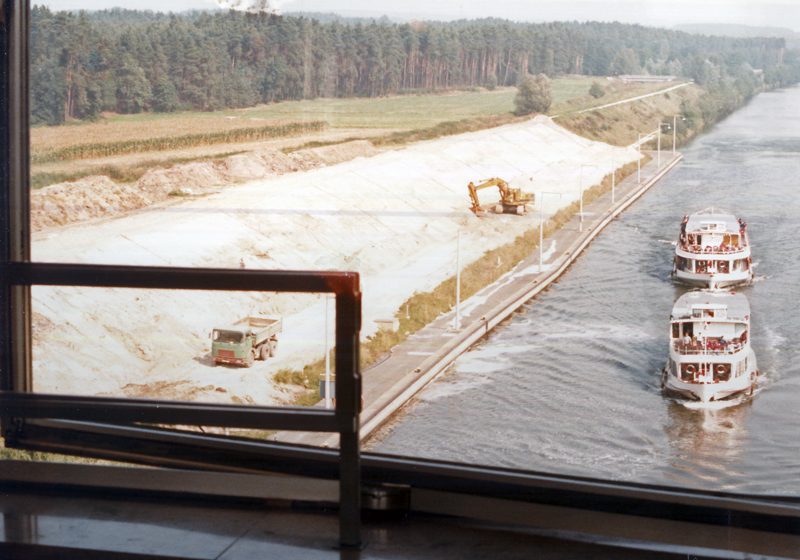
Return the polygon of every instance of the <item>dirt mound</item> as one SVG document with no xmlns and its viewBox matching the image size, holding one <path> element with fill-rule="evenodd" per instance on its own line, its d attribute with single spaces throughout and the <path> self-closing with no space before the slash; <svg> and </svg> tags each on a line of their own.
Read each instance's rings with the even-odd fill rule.
<svg viewBox="0 0 800 560">
<path fill-rule="evenodd" d="M 306 169 L 320 167 L 354 159 L 357 157 L 369 157 L 381 153 L 369 141 L 361 140 L 317 148 L 300 150 L 289 155 L 299 165 Z"/>
<path fill-rule="evenodd" d="M 117 184 L 105 176 L 91 176 L 72 182 L 53 185 L 31 192 L 31 226 L 33 231 L 39 231 L 46 228 L 116 214 L 150 205 L 163 199 L 140 189 L 135 185 Z"/>
<path fill-rule="evenodd" d="M 336 145 L 306 149 L 287 154 L 271 149 L 233 155 L 216 162 L 194 162 L 166 168 L 151 169 L 134 184 L 119 184 L 104 176 L 93 176 L 45 187 L 31 193 L 31 227 L 34 232 L 71 223 L 115 215 L 164 202 L 172 196 L 189 196 L 207 194 L 234 183 L 319 168 L 359 157 L 367 157 L 380 153 L 369 141 L 354 141 Z"/>
</svg>

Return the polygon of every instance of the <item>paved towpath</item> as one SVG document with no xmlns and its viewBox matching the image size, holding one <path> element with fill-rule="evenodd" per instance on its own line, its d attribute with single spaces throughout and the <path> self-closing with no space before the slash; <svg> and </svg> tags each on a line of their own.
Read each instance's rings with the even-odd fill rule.
<svg viewBox="0 0 800 560">
<path fill-rule="evenodd" d="M 663 94 L 673 90 L 691 85 L 694 82 L 686 82 L 652 93 L 634 97 L 607 104 L 578 111 L 574 114 L 580 114 L 591 111 L 594 111 L 643 99 Z"/>
<path fill-rule="evenodd" d="M 582 225 L 580 215 L 575 215 L 564 227 L 544 239 L 541 271 L 538 249 L 502 278 L 461 303 L 460 321 L 455 329 L 455 310 L 443 315 L 393 349 L 389 358 L 362 372 L 364 408 L 361 414 L 361 440 L 365 439 L 457 357 L 528 300 L 544 289 L 561 275 L 596 235 L 621 212 L 643 194 L 682 159 L 682 155 L 662 151 L 658 168 L 656 153 L 650 152 L 654 159 L 641 168 L 641 184 L 635 172 L 616 186 L 614 203 L 610 191 L 584 207 Z M 280 432 L 271 438 L 278 441 L 335 447 L 338 442 L 338 434 L 287 432 Z"/>
</svg>

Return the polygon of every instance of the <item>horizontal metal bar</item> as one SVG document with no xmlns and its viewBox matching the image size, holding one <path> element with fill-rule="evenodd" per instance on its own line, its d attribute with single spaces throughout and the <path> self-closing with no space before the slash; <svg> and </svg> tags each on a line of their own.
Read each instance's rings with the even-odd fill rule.
<svg viewBox="0 0 800 560">
<path fill-rule="evenodd" d="M 5 439 L 6 447 L 80 456 L 162 467 L 257 474 L 271 473 L 290 474 L 326 479 L 339 479 L 339 450 L 299 446 L 233 436 L 222 437 L 151 426 L 127 426 L 44 419 L 27 421 Z"/>
<path fill-rule="evenodd" d="M 215 498 L 216 505 L 227 500 L 257 500 L 262 507 L 265 500 L 334 504 L 339 501 L 339 485 L 337 481 L 283 474 L 278 475 L 210 472 L 200 472 L 196 470 L 145 468 L 115 465 L 91 465 L 83 463 L 62 463 L 43 461 L 4 459 L 0 464 L 0 485 L 14 486 L 16 491 L 21 491 L 20 484 L 32 489 L 43 484 L 51 484 L 54 495 L 68 488 L 77 488 L 80 493 L 85 495 L 87 481 L 91 480 L 91 490 L 101 490 L 104 498 L 108 498 L 111 494 L 129 494 L 134 491 L 137 497 L 162 496 L 175 493 L 176 487 L 183 496 L 191 495 Z"/>
<path fill-rule="evenodd" d="M 750 495 L 723 492 L 692 490 L 637 483 L 622 482 L 413 458 L 365 453 L 361 455 L 363 484 L 399 484 L 421 489 L 519 502 L 558 506 L 563 508 L 741 528 L 781 534 L 800 534 L 800 498 Z M 19 439 L 7 440 L 7 445 L 43 451 L 61 451 L 153 465 L 215 469 L 231 472 L 271 472 L 332 479 L 339 476 L 339 457 L 336 450 L 204 434 L 184 433 L 157 428 L 108 426 L 47 420 L 25 425 Z"/>
<path fill-rule="evenodd" d="M 43 285 L 165 289 L 294 292 L 352 294 L 359 292 L 359 274 L 352 272 L 312 271 L 282 271 L 169 267 L 152 267 L 43 263 L 0 263 L 0 283 L 7 285 Z"/>
<path fill-rule="evenodd" d="M 157 400 L 6 392 L 0 391 L 0 409 L 8 416 L 20 418 L 43 418 L 90 421 L 109 423 L 128 423 L 179 424 L 197 426 L 230 427 L 253 429 L 288 430 L 319 432 L 334 432 L 338 430 L 335 411 L 312 407 L 274 407 L 194 402 L 163 401 Z"/>
</svg>

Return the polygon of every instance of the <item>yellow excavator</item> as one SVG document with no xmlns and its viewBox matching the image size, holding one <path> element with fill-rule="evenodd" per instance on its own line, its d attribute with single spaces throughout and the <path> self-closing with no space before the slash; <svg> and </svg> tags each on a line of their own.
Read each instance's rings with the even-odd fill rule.
<svg viewBox="0 0 800 560">
<path fill-rule="evenodd" d="M 511 213 L 521 215 L 525 212 L 525 204 L 534 204 L 535 194 L 521 192 L 520 188 L 511 188 L 506 181 L 498 178 L 493 178 L 483 182 L 477 186 L 470 182 L 468 186 L 470 198 L 472 203 L 471 210 L 477 214 L 486 210 L 480 206 L 477 191 L 486 188 L 497 186 L 500 192 L 501 199 L 499 203 L 494 206 L 495 213 Z"/>
</svg>

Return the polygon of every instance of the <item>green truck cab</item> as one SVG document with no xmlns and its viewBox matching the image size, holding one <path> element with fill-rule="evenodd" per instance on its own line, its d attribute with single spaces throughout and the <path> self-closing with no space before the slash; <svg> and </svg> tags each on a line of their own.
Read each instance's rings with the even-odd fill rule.
<svg viewBox="0 0 800 560">
<path fill-rule="evenodd" d="M 277 348 L 277 334 L 282 331 L 282 320 L 273 318 L 251 317 L 246 317 L 227 327 L 215 328 L 211 334 L 212 342 L 212 357 L 215 366 L 221 363 L 243 365 L 250 368 L 256 360 L 264 360 L 275 355 Z"/>
</svg>

